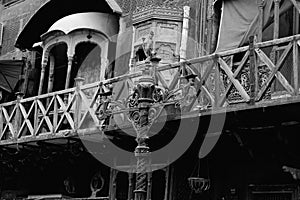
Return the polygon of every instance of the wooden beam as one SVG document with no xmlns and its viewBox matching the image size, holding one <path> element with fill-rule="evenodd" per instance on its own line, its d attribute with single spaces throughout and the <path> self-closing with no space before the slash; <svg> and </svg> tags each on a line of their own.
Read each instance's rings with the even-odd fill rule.
<svg viewBox="0 0 300 200">
<path fill-rule="evenodd" d="M 197 78 L 195 79 L 199 81 L 199 83 L 197 83 L 196 89 L 197 93 L 195 97 L 193 98 L 191 103 L 190 106 L 187 107 L 187 110 L 190 111 L 195 103 L 195 102 L 198 98 L 202 90 L 200 90 L 204 87 L 203 86 L 207 80 L 211 71 L 212 70 L 215 63 L 216 62 L 212 62 L 209 66 L 207 66 L 205 71 L 202 77 L 201 78 L 200 80 L 199 77 L 195 77 Z M 209 98 L 212 99 L 214 98 L 210 95 L 210 94 L 208 90 L 207 89 L 206 93 L 209 94 Z M 205 86 L 204 89 L 206 89 Z"/>
<path fill-rule="evenodd" d="M 279 71 L 283 64 L 287 56 L 291 49 L 292 45 L 291 42 L 287 47 L 285 51 L 283 53 L 276 66 L 273 63 L 265 54 L 265 53 L 258 49 L 255 50 L 257 54 L 260 58 L 266 65 L 272 71 L 268 79 L 265 84 L 261 89 L 258 94 L 256 99 L 257 101 L 260 100 L 263 95 L 264 94 L 271 83 L 274 77 L 275 76 L 290 94 L 293 94 L 294 93 L 294 89 L 292 87 L 285 78 Z"/>
<path fill-rule="evenodd" d="M 280 15 L 279 11 L 279 7 L 281 5 L 279 5 L 281 0 L 274 0 L 274 26 L 273 35 L 273 39 L 278 39 L 279 37 L 279 16 L 280 18 L 279 13 Z"/>
<path fill-rule="evenodd" d="M 214 108 L 218 106 L 218 102 L 220 98 L 220 81 L 221 83 L 220 78 L 220 70 L 218 65 L 215 65 L 214 78 L 214 87 L 215 85 L 214 91 L 214 95 L 215 103 L 213 105 Z"/>
<path fill-rule="evenodd" d="M 256 68 L 255 59 L 254 42 L 254 36 L 251 36 L 249 39 L 249 44 L 250 42 L 249 49 L 249 53 L 250 51 L 249 57 L 250 61 L 249 72 L 250 92 L 250 104 L 253 105 L 255 104 L 256 90 L 256 74 L 255 66 Z"/>
<path fill-rule="evenodd" d="M 298 95 L 299 93 L 299 49 L 298 45 L 296 41 L 294 41 L 293 44 L 293 73 L 294 87 L 295 95 Z"/>
<path fill-rule="evenodd" d="M 173 78 L 169 86 L 169 90 L 174 90 L 176 87 L 179 81 L 180 75 L 179 71 L 177 71 L 173 77 Z"/>
<path fill-rule="evenodd" d="M 239 74 L 242 69 L 246 63 L 248 61 L 250 52 L 248 51 L 247 51 L 241 61 L 239 65 L 235 71 L 233 75 L 234 78 L 236 78 Z M 224 95 L 221 98 L 218 104 L 219 107 L 223 106 L 223 105 L 226 100 L 227 96 L 233 85 L 233 84 L 234 83 L 230 82 L 226 90 Z"/>
<path fill-rule="evenodd" d="M 239 92 L 239 93 L 246 102 L 248 102 L 250 99 L 249 95 L 247 93 L 243 87 L 239 82 L 238 80 L 234 78 L 234 74 L 233 73 L 229 67 L 226 63 L 222 58 L 219 58 L 218 61 L 220 65 L 220 67 L 224 70 L 228 77 L 235 87 Z"/>
<path fill-rule="evenodd" d="M 0 141 L 2 138 L 4 133 L 3 132 L 4 120 L 2 112 L 2 106 L 0 106 Z"/>
<path fill-rule="evenodd" d="M 259 16 L 259 27 L 258 38 L 258 42 L 262 42 L 262 37 L 264 22 L 264 0 L 258 0 Z"/>
<path fill-rule="evenodd" d="M 164 88 L 169 88 L 168 85 L 165 80 L 162 74 L 162 72 L 157 72 L 157 77 L 160 82 Z"/>
</svg>

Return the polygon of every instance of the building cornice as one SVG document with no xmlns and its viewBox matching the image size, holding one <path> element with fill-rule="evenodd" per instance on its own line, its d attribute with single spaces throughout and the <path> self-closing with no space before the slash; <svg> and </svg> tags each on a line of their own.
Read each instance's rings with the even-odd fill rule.
<svg viewBox="0 0 300 200">
<path fill-rule="evenodd" d="M 183 19 L 183 9 L 176 7 L 166 7 L 156 6 L 152 6 L 150 7 L 149 7 L 138 9 L 133 13 L 133 18 L 132 16 L 133 21 L 133 25 L 139 24 L 139 23 L 153 19 L 159 19 L 177 21 L 182 21 Z"/>
</svg>

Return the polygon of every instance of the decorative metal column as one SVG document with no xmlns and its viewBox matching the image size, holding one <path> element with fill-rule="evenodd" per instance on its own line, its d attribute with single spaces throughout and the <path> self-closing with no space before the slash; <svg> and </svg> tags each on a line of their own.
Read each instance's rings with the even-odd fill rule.
<svg viewBox="0 0 300 200">
<path fill-rule="evenodd" d="M 149 156 L 150 152 L 147 144 L 148 136 L 148 132 L 152 123 L 149 120 L 149 110 L 154 101 L 153 96 L 155 89 L 155 69 L 153 69 L 155 65 L 154 63 L 157 63 L 161 60 L 157 58 L 151 58 L 152 65 L 150 62 L 146 62 L 144 67 L 142 70 L 143 74 L 138 81 L 138 83 L 134 91 L 134 95 L 137 100 L 138 108 L 138 118 L 134 124 L 137 134 L 136 140 L 138 145 L 135 150 L 135 156 L 137 159 L 136 175 L 137 173 L 136 183 L 135 196 L 135 200 L 145 200 L 147 195 L 147 168 L 149 165 Z"/>
</svg>

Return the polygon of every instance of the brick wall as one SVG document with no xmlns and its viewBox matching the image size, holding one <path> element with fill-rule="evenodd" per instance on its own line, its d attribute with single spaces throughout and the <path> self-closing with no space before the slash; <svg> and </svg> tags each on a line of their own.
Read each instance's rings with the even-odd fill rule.
<svg viewBox="0 0 300 200">
<path fill-rule="evenodd" d="M 0 20 L 4 25 L 3 41 L 2 46 L 0 50 L 0 59 L 11 59 L 13 58 L 20 59 L 20 53 L 14 46 L 16 39 L 18 35 L 21 31 L 24 26 L 37 9 L 44 3 L 48 0 L 19 0 L 14 3 L 6 6 L 1 5 L 0 10 Z"/>
</svg>

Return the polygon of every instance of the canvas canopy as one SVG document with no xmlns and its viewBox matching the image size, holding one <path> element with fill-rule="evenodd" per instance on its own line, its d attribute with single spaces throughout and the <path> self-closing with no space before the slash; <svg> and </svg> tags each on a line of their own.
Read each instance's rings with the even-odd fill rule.
<svg viewBox="0 0 300 200">
<path fill-rule="evenodd" d="M 247 42 L 249 37 L 258 33 L 259 23 L 259 10 L 258 5 L 256 0 L 223 0 L 222 3 L 221 19 L 220 23 L 218 40 L 216 50 L 216 52 L 219 52 L 235 48 L 242 46 Z M 273 13 L 273 0 L 265 0 L 264 15 L 264 25 L 263 40 L 267 40 L 272 38 L 272 33 Z M 292 7 L 292 3 L 287 0 L 281 1 L 280 8 L 280 14 L 282 14 Z M 283 27 L 289 25 L 286 19 L 280 19 L 280 27 L 281 35 L 286 35 L 286 33 L 289 30 Z"/>
<path fill-rule="evenodd" d="M 19 77 L 22 73 L 22 70 L 24 65 L 24 61 L 20 60 L 0 60 L 0 88 L 5 90 L 10 93 L 13 92 L 18 82 L 19 78 Z"/>
</svg>

